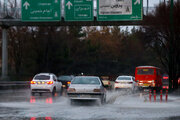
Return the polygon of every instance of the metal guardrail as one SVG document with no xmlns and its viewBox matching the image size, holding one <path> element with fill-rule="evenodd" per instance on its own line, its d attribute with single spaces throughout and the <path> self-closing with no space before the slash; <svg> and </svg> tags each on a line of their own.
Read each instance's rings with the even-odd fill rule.
<svg viewBox="0 0 180 120">
<path fill-rule="evenodd" d="M 0 81 L 0 86 L 26 86 L 30 85 L 30 81 Z"/>
</svg>

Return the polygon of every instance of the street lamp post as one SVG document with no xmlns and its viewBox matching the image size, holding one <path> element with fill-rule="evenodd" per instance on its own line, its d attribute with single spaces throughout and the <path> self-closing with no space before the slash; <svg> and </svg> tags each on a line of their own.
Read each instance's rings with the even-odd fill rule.
<svg viewBox="0 0 180 120">
<path fill-rule="evenodd" d="M 169 84 L 171 89 L 173 85 L 172 83 L 172 79 L 174 82 L 174 76 L 173 76 L 175 71 L 174 70 L 174 54 L 173 56 L 174 52 L 173 44 L 174 42 L 174 24 L 173 20 L 174 22 L 173 13 L 174 9 L 173 11 L 174 7 L 173 9 L 174 3 L 174 1 L 172 0 L 170 0 L 170 39 L 169 43 L 170 41 L 169 52 L 169 79 L 170 77 L 169 81 L 170 79 Z"/>
</svg>

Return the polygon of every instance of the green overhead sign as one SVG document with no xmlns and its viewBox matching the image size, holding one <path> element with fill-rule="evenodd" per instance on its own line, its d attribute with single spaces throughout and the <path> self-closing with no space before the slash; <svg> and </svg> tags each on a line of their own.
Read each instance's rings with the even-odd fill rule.
<svg viewBox="0 0 180 120">
<path fill-rule="evenodd" d="M 21 4 L 22 20 L 23 21 L 38 22 L 49 21 L 60 21 L 61 19 L 61 12 L 60 7 L 61 9 L 60 4 L 61 0 L 22 0 Z"/>
<path fill-rule="evenodd" d="M 65 0 L 65 5 L 64 3 L 65 9 L 65 21 L 93 21 L 94 16 L 93 15 L 93 0 Z"/>
<path fill-rule="evenodd" d="M 142 0 L 97 0 L 97 20 L 100 21 L 125 21 L 138 20 L 142 20 L 143 16 L 143 5 Z"/>
</svg>

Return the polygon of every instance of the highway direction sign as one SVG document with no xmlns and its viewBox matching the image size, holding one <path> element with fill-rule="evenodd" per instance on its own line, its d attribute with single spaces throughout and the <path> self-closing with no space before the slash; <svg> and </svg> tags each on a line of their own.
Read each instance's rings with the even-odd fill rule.
<svg viewBox="0 0 180 120">
<path fill-rule="evenodd" d="M 65 21 L 93 21 L 94 16 L 93 15 L 93 0 L 65 0 Z"/>
<path fill-rule="evenodd" d="M 142 20 L 143 14 L 142 9 L 143 7 L 142 0 L 97 0 L 97 20 L 100 21 L 123 21 L 138 20 Z"/>
<path fill-rule="evenodd" d="M 34 22 L 32 21 L 36 22 L 37 21 L 39 22 L 48 21 L 46 22 L 51 21 L 60 21 L 61 19 L 60 4 L 60 0 L 22 0 L 21 5 L 22 18 L 20 19 L 23 21 L 27 21 Z"/>
</svg>

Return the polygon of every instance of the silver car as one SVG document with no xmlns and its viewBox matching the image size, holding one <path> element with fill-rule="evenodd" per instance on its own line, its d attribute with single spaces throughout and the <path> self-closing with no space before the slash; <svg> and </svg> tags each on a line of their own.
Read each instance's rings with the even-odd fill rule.
<svg viewBox="0 0 180 120">
<path fill-rule="evenodd" d="M 104 87 L 102 82 L 99 77 L 93 76 L 79 76 L 75 77 L 72 81 L 68 90 L 68 95 L 71 101 L 71 104 L 73 100 L 98 100 L 102 103 L 105 103 L 106 101 L 106 89 Z"/>
</svg>

